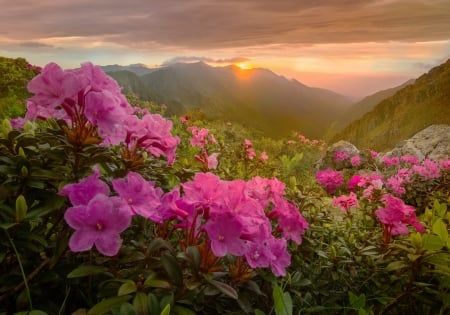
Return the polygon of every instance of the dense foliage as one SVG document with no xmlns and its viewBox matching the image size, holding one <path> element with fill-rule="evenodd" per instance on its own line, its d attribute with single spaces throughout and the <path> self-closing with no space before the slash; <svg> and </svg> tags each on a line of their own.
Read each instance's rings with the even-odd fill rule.
<svg viewBox="0 0 450 315">
<path fill-rule="evenodd" d="M 25 119 L 3 120 L 0 132 L 0 290 L 0 314 L 102 314 L 445 314 L 450 308 L 449 161 L 419 161 L 414 157 L 388 157 L 368 151 L 355 157 L 339 151 L 331 168 L 316 170 L 314 165 L 324 152 L 325 143 L 295 133 L 283 141 L 264 138 L 235 123 L 206 120 L 201 112 L 194 111 L 183 117 L 163 118 L 166 108 L 150 102 L 142 102 L 131 96 L 125 99 L 117 85 L 97 67 L 88 63 L 75 70 L 64 70 L 51 63 L 27 85 L 32 94 Z"/>
</svg>

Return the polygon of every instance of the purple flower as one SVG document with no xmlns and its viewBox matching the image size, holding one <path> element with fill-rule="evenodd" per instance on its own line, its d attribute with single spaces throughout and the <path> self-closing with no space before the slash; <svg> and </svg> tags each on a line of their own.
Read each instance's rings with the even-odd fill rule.
<svg viewBox="0 0 450 315">
<path fill-rule="evenodd" d="M 94 244 L 98 251 L 104 255 L 109 256 L 113 256 L 117 254 L 121 245 L 120 233 L 127 229 L 131 223 L 131 216 L 128 211 L 124 210 L 122 203 L 117 197 L 109 197 L 102 194 L 98 194 L 85 205 L 79 205 L 67 209 L 64 215 L 64 218 L 68 225 L 75 230 L 69 241 L 69 247 L 74 252 L 79 252 L 90 250 Z"/>
<path fill-rule="evenodd" d="M 133 172 L 129 172 L 125 178 L 119 179 L 113 179 L 112 184 L 114 189 L 123 200 L 125 204 L 129 207 L 131 213 L 139 215 L 143 217 L 148 218 L 155 222 L 161 223 L 163 220 L 162 213 L 158 211 L 161 204 L 161 199 L 163 192 L 160 188 L 156 188 L 154 182 L 146 181 L 140 174 Z"/>
<path fill-rule="evenodd" d="M 284 199 L 279 198 L 275 203 L 273 210 L 267 215 L 271 218 L 276 218 L 278 221 L 278 226 L 281 231 L 284 238 L 293 240 L 295 243 L 300 244 L 303 242 L 301 237 L 309 226 L 308 222 L 305 220 L 297 208 L 291 203 Z"/>
<path fill-rule="evenodd" d="M 99 179 L 99 175 L 100 176 L 98 167 L 94 167 L 94 173 L 80 181 L 79 183 L 69 184 L 63 187 L 59 193 L 61 195 L 69 196 L 68 197 L 70 201 L 73 206 L 86 205 L 97 195 L 101 194 L 104 195 L 109 195 L 110 190 L 107 184 Z"/>
<path fill-rule="evenodd" d="M 244 254 L 245 250 L 244 246 L 245 246 L 244 240 L 240 238 L 242 233 L 243 225 L 240 221 L 237 216 L 229 212 L 223 212 L 225 213 L 218 214 L 211 218 L 204 226 L 205 229 L 211 241 L 211 248 L 215 256 L 222 257 L 229 253 L 236 256 L 240 256 Z"/>
</svg>

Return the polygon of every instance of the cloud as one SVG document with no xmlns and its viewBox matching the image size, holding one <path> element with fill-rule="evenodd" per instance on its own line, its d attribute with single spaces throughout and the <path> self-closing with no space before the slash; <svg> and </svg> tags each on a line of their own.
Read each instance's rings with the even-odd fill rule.
<svg viewBox="0 0 450 315">
<path fill-rule="evenodd" d="M 248 58 L 240 57 L 217 59 L 207 57 L 191 56 L 177 56 L 165 61 L 160 65 L 163 66 L 167 66 L 178 63 L 183 63 L 202 62 L 218 64 L 227 64 L 243 62 L 250 60 Z"/>
<path fill-rule="evenodd" d="M 45 43 L 35 42 L 22 42 L 18 44 L 20 45 L 19 46 L 30 48 L 56 48 L 52 45 L 46 44 Z"/>
<path fill-rule="evenodd" d="M 393 0 L 376 1 L 332 0 L 305 1 L 291 0 L 278 1 L 266 0 L 247 0 L 215 1 L 193 0 L 187 1 L 165 0 L 144 1 L 140 0 L 100 0 L 18 1 L 0 0 L 0 29 L 6 30 L 3 35 L 11 39 L 33 42 L 44 39 L 71 37 L 82 38 L 87 42 L 91 38 L 100 38 L 104 41 L 143 50 L 168 47 L 179 50 L 183 49 L 190 50 L 220 49 L 275 44 L 305 45 L 329 43 L 351 43 L 399 41 L 404 42 L 438 41 L 450 39 L 450 29 L 448 25 L 448 0 L 409 1 Z"/>
</svg>

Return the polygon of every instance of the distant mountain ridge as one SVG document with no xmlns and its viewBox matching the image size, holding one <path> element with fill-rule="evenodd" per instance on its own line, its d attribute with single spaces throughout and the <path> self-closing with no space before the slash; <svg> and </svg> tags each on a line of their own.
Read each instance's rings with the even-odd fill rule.
<svg viewBox="0 0 450 315">
<path fill-rule="evenodd" d="M 254 69 L 244 70 L 235 66 L 217 67 L 212 67 L 202 62 L 196 63 L 180 63 L 152 70 L 140 76 L 133 72 L 132 68 L 127 69 L 106 67 L 103 69 L 123 87 L 125 92 L 132 92 L 142 99 L 167 104 L 169 114 L 183 115 L 193 110 L 202 110 L 208 117 L 226 120 L 234 120 L 262 131 L 268 136 L 277 137 L 287 136 L 291 131 L 298 131 L 311 138 L 321 138 L 329 124 L 339 119 L 343 109 L 349 106 L 351 102 L 347 97 L 325 89 L 309 87 L 295 80 L 290 80 L 267 69 Z"/>
<path fill-rule="evenodd" d="M 368 148 L 381 151 L 392 148 L 399 142 L 409 138 L 418 132 L 433 124 L 445 124 L 450 125 L 450 59 L 444 63 L 432 69 L 415 80 L 415 82 L 404 87 L 391 96 L 383 100 L 371 110 L 358 119 L 349 124 L 332 138 L 332 142 L 345 139 L 360 148 Z"/>
</svg>

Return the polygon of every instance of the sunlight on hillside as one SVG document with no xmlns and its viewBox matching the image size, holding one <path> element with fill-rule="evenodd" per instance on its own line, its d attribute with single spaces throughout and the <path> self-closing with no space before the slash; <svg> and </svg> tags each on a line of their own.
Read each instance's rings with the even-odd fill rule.
<svg viewBox="0 0 450 315">
<path fill-rule="evenodd" d="M 246 80 L 251 78 L 252 76 L 253 70 L 252 66 L 249 63 L 243 62 L 239 63 L 233 65 L 236 67 L 233 67 L 234 73 L 236 77 L 240 80 Z"/>
</svg>

